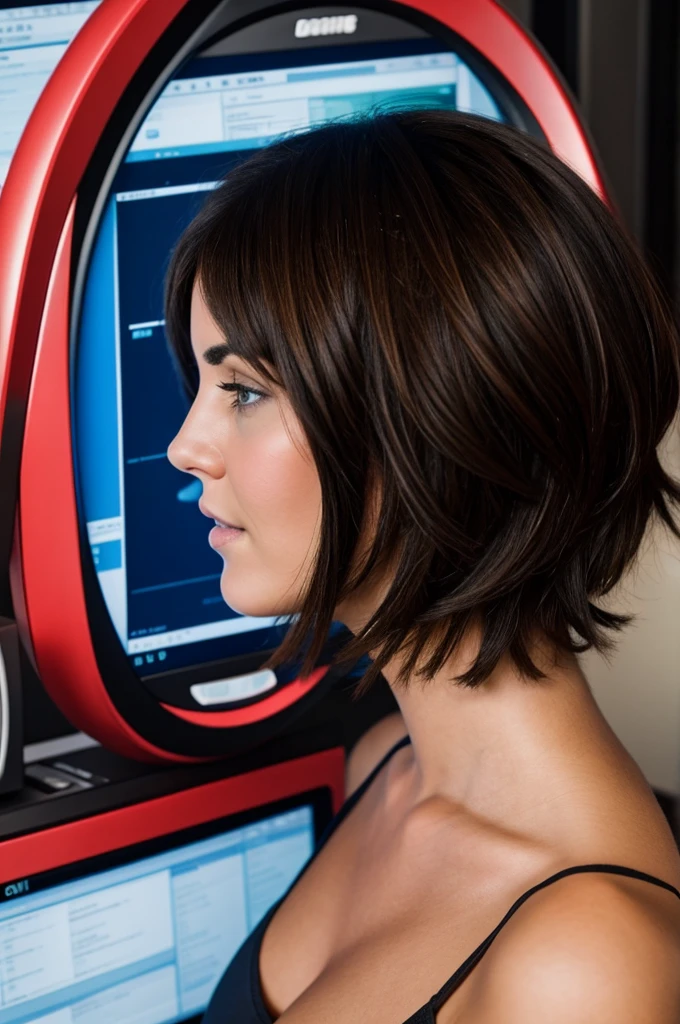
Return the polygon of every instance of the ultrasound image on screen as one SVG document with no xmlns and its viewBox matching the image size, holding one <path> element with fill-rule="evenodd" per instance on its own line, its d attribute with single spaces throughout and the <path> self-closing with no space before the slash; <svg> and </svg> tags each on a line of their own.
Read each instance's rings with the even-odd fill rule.
<svg viewBox="0 0 680 1024">
<path fill-rule="evenodd" d="M 80 506 L 107 610 L 133 667 L 142 675 L 272 648 L 284 637 L 286 621 L 239 616 L 227 607 L 220 594 L 221 557 L 206 543 L 210 525 L 197 508 L 202 484 L 171 467 L 165 454 L 188 409 L 168 354 L 163 321 L 163 279 L 171 249 L 210 191 L 239 162 L 280 137 L 358 113 L 410 107 L 460 109 L 501 120 L 501 111 L 487 88 L 460 58 L 429 39 L 341 47 L 297 53 L 195 59 L 166 87 L 142 124 L 114 181 L 91 259 L 82 309 L 75 377 L 75 444 Z M 342 53 L 343 59 L 332 61 L 330 53 Z"/>
</svg>

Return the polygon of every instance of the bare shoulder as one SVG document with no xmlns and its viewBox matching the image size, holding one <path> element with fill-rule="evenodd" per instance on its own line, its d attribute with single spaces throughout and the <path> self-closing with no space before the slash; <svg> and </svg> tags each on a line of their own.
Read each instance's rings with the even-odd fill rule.
<svg viewBox="0 0 680 1024">
<path fill-rule="evenodd" d="M 680 1019 L 680 899 L 673 893 L 644 881 L 609 874 L 585 873 L 568 876 L 529 897 L 500 934 L 477 985 L 469 1018 L 470 1024 L 546 1024 L 636 1024 L 649 1021 L 655 1024 L 676 1024 Z"/>
<path fill-rule="evenodd" d="M 394 712 L 381 719 L 367 730 L 359 739 L 351 750 L 347 761 L 346 774 L 346 794 L 347 798 L 361 784 L 392 746 L 408 733 L 402 715 L 398 712 Z"/>
</svg>

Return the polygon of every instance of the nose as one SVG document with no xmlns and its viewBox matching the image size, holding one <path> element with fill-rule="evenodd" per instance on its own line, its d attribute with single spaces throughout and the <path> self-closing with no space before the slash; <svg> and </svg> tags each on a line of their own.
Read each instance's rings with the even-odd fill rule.
<svg viewBox="0 0 680 1024">
<path fill-rule="evenodd" d="M 174 467 L 180 471 L 192 474 L 200 478 L 207 476 L 217 479 L 224 475 L 225 470 L 224 461 L 219 450 L 213 442 L 201 434 L 191 408 L 179 431 L 168 447 L 167 452 L 167 458 Z"/>
</svg>

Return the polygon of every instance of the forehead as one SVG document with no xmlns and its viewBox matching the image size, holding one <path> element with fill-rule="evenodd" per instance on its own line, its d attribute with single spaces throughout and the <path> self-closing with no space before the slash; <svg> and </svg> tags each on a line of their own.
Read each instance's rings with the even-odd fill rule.
<svg viewBox="0 0 680 1024">
<path fill-rule="evenodd" d="M 193 285 L 191 302 L 190 321 L 190 330 L 192 347 L 197 361 L 201 360 L 205 351 L 212 347 L 225 344 L 225 339 L 210 313 L 203 298 L 198 280 Z"/>
</svg>

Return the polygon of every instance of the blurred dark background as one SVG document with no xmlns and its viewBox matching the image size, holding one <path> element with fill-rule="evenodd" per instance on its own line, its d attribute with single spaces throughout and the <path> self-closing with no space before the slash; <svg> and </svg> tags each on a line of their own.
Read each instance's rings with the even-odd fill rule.
<svg viewBox="0 0 680 1024">
<path fill-rule="evenodd" d="M 680 61 L 680 0 L 501 0 L 502 4 L 532 31 L 557 66 L 580 106 L 602 162 L 610 192 L 624 218 L 642 245 L 661 279 L 680 305 Z"/>
</svg>

